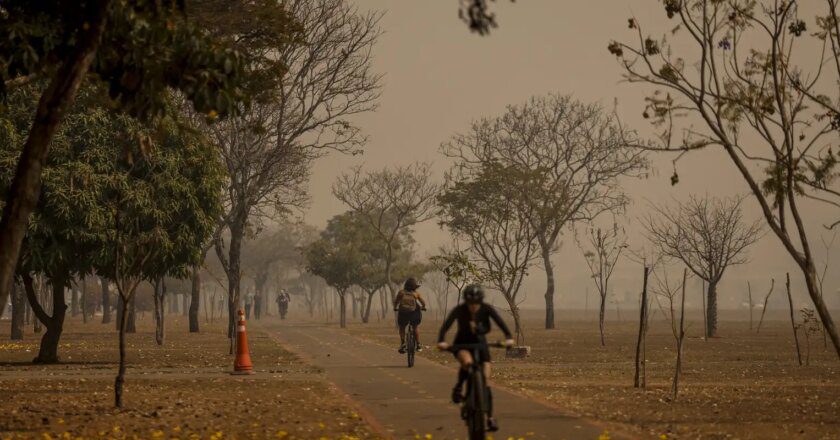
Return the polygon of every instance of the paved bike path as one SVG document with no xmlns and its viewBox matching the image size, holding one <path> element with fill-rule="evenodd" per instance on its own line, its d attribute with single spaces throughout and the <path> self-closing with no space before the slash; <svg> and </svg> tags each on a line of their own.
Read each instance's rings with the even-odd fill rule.
<svg viewBox="0 0 840 440">
<path fill-rule="evenodd" d="M 455 370 L 418 356 L 414 368 L 407 368 L 405 356 L 376 344 L 354 337 L 341 330 L 314 325 L 299 324 L 283 327 L 277 331 L 277 336 L 290 349 L 324 370 L 326 376 L 351 398 L 356 401 L 379 428 L 395 439 L 425 438 L 428 433 L 435 439 L 465 439 L 466 429 L 458 414 L 458 407 L 448 401 L 454 380 Z M 582 419 L 566 416 L 545 405 L 499 388 L 494 388 L 494 403 L 496 416 L 502 429 L 492 436 L 497 439 L 519 438 L 544 439 L 597 439 L 603 430 Z"/>
</svg>

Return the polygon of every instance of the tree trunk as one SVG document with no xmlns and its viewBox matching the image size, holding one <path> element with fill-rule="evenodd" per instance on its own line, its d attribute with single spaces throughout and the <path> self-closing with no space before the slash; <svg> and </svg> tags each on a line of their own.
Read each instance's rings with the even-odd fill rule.
<svg viewBox="0 0 840 440">
<path fill-rule="evenodd" d="M 840 337 L 832 317 L 824 301 L 823 296 L 820 291 L 815 268 L 812 261 L 811 263 L 803 269 L 805 276 L 806 286 L 822 323 L 824 328 L 832 342 L 838 357 L 840 357 Z"/>
<path fill-rule="evenodd" d="M 32 361 L 35 363 L 55 363 L 59 362 L 58 351 L 59 342 L 63 329 L 63 325 L 66 314 L 67 305 L 65 304 L 64 287 L 64 280 L 60 279 L 53 279 L 52 282 L 53 311 L 52 316 L 43 323 L 47 330 L 42 337 L 38 356 Z"/>
<path fill-rule="evenodd" d="M 634 388 L 645 388 L 645 376 L 644 372 L 645 364 L 645 360 L 642 354 L 642 348 L 645 342 L 645 338 L 647 318 L 647 288 L 649 272 L 649 268 L 644 266 L 643 277 L 643 289 L 641 295 L 639 328 L 635 356 L 635 365 Z"/>
<path fill-rule="evenodd" d="M 545 311 L 546 315 L 545 322 L 545 329 L 555 329 L 554 297 L 555 293 L 555 282 L 553 264 L 551 261 L 551 257 L 550 246 L 545 245 L 541 245 L 542 251 L 543 264 L 546 274 Z"/>
<path fill-rule="evenodd" d="M 525 340 L 524 329 L 522 325 L 520 314 L 518 307 L 514 304 L 510 304 L 511 313 L 514 321 L 515 332 L 516 336 L 516 342 L 518 346 L 524 345 Z"/>
<path fill-rule="evenodd" d="M 118 314 L 119 346 L 119 362 L 118 373 L 115 379 L 115 406 L 120 409 L 122 405 L 123 387 L 126 369 L 125 350 L 125 335 L 127 331 L 128 319 L 131 316 L 124 298 L 120 295 Z M 133 294 L 130 302 L 134 304 Z"/>
<path fill-rule="evenodd" d="M 71 316 L 76 317 L 79 313 L 79 291 L 77 282 L 73 282 L 71 285 Z"/>
<path fill-rule="evenodd" d="M 131 295 L 131 299 L 127 307 L 126 328 L 125 331 L 127 333 L 136 333 L 136 300 L 135 295 Z"/>
<path fill-rule="evenodd" d="M 767 308 L 768 301 L 770 296 L 773 292 L 775 283 L 775 279 L 773 277 L 771 280 L 771 287 L 768 293 L 765 297 L 763 304 L 762 312 L 756 330 L 756 334 L 759 334 L 764 318 Z"/>
<path fill-rule="evenodd" d="M 602 347 L 605 346 L 604 326 L 605 316 L 605 307 L 606 305 L 605 296 L 600 296 L 599 318 L 599 322 L 600 342 Z"/>
<path fill-rule="evenodd" d="M 119 333 L 120 329 L 120 322 L 122 314 L 127 308 L 123 304 L 123 298 L 119 295 L 117 295 L 117 304 L 116 313 L 115 328 Z"/>
<path fill-rule="evenodd" d="M 186 294 L 187 293 L 181 293 L 182 305 L 181 312 L 182 316 L 188 317 L 189 315 L 189 311 L 191 299 L 191 296 Z"/>
<path fill-rule="evenodd" d="M 261 319 L 263 307 L 264 303 L 267 307 L 267 303 L 265 300 L 265 285 L 266 285 L 268 276 L 266 272 L 258 272 L 254 280 L 255 295 L 254 298 L 254 318 L 258 320 Z M 305 285 L 303 289 L 306 289 Z"/>
<path fill-rule="evenodd" d="M 797 357 L 798 365 L 802 367 L 802 360 L 796 325 L 795 320 L 794 309 L 791 292 L 790 285 L 790 276 L 788 272 L 786 275 L 786 288 L 787 296 L 789 301 L 790 313 L 790 317 L 794 339 Z"/>
<path fill-rule="evenodd" d="M 672 399 L 676 401 L 679 389 L 679 382 L 681 374 L 682 361 L 683 345 L 685 334 L 684 319 L 685 313 L 685 297 L 687 274 L 687 268 L 684 269 L 682 288 L 682 294 L 680 310 L 679 332 L 677 338 L 675 374 L 672 385 Z"/>
<path fill-rule="evenodd" d="M 357 318 L 357 301 L 355 295 L 351 295 L 352 315 L 354 320 Z"/>
<path fill-rule="evenodd" d="M 381 319 L 383 319 L 384 320 L 387 316 L 388 309 L 387 304 L 386 292 L 385 289 L 380 289 L 380 297 L 381 315 Z"/>
<path fill-rule="evenodd" d="M 24 296 L 24 325 L 27 326 L 31 324 L 32 318 L 32 313 L 31 308 L 28 303 L 25 299 L 25 294 L 21 289 L 21 292 Z"/>
<path fill-rule="evenodd" d="M 369 320 L 371 309 L 373 298 L 376 292 L 377 291 L 372 291 L 370 292 L 366 292 L 367 294 L 367 302 L 366 307 L 364 313 L 362 317 L 362 322 L 365 323 L 369 323 Z"/>
<path fill-rule="evenodd" d="M 703 325 L 704 329 L 703 336 L 704 341 L 708 339 L 708 321 L 707 314 L 706 297 L 706 293 L 705 280 L 703 280 L 702 283 L 701 299 L 703 316 Z"/>
<path fill-rule="evenodd" d="M 40 195 L 42 167 L 47 158 L 49 146 L 66 112 L 73 103 L 79 88 L 94 58 L 106 25 L 109 0 L 98 0 L 87 3 L 84 14 L 88 27 L 80 35 L 71 51 L 66 56 L 41 97 L 27 138 L 18 161 L 16 170 L 6 197 L 0 221 L 0 270 L 0 304 L 6 304 L 19 258 L 22 241 L 26 233 L 29 216 L 34 209 Z M 0 308 L 0 318 L 4 309 Z"/>
<path fill-rule="evenodd" d="M 346 328 L 346 301 L 345 297 L 346 293 L 339 292 L 340 303 L 339 308 L 340 306 L 340 328 Z"/>
<path fill-rule="evenodd" d="M 87 323 L 88 319 L 88 303 L 89 301 L 87 285 L 87 278 L 83 276 L 78 279 L 81 284 L 81 289 L 80 307 L 83 320 L 83 323 Z"/>
<path fill-rule="evenodd" d="M 26 311 L 26 301 L 25 294 L 22 289 L 20 289 L 17 283 L 13 283 L 11 291 L 11 300 L 12 310 L 10 340 L 22 340 L 24 328 Z"/>
<path fill-rule="evenodd" d="M 748 299 L 749 315 L 749 319 L 750 331 L 754 330 L 753 329 L 753 303 L 751 291 L 751 284 L 748 280 Z"/>
<path fill-rule="evenodd" d="M 170 295 L 165 297 L 168 305 L 168 313 L 171 314 L 177 314 L 178 312 L 178 308 L 177 310 L 178 305 L 177 300 L 174 295 Z"/>
<path fill-rule="evenodd" d="M 712 338 L 717 336 L 717 324 L 718 320 L 717 299 L 717 290 L 716 292 L 717 281 L 709 281 L 707 292 L 707 307 L 706 338 Z"/>
<path fill-rule="evenodd" d="M 195 265 L 192 272 L 191 297 L 189 312 L 189 333 L 199 333 L 199 320 L 198 316 L 199 312 L 201 293 L 201 282 L 200 267 Z M 206 301 L 205 303 L 205 322 L 207 317 Z"/>
<path fill-rule="evenodd" d="M 163 279 L 161 278 L 155 280 L 154 289 L 154 310 L 155 332 L 155 340 L 157 344 L 162 346 L 165 341 L 165 318 L 163 301 L 165 297 L 165 285 Z"/>
<path fill-rule="evenodd" d="M 109 286 L 109 282 L 103 277 L 99 277 L 101 287 L 102 295 L 102 311 L 103 309 L 102 323 L 106 324 L 111 322 L 111 311 Z"/>
<path fill-rule="evenodd" d="M 245 223 L 247 220 L 247 213 L 238 215 L 236 220 L 229 226 L 230 236 L 230 245 L 228 251 L 228 255 L 227 274 L 229 283 L 228 290 L 228 337 L 230 340 L 230 350 L 229 354 L 234 354 L 236 315 L 237 307 L 239 306 L 241 281 L 241 249 L 244 232 Z"/>
</svg>

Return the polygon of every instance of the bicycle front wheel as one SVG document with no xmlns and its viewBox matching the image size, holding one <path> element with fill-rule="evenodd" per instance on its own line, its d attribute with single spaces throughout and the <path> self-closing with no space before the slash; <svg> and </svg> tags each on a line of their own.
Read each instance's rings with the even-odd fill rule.
<svg viewBox="0 0 840 440">
<path fill-rule="evenodd" d="M 476 371 L 471 375 L 470 382 L 470 392 L 467 398 L 468 405 L 467 422 L 470 440 L 484 440 L 486 432 L 486 413 L 485 386 L 483 378 L 480 372 Z"/>
</svg>

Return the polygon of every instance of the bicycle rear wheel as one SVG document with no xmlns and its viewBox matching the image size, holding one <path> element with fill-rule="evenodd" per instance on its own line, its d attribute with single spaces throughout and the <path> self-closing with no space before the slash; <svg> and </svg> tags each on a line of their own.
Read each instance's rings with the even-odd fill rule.
<svg viewBox="0 0 840 440">
<path fill-rule="evenodd" d="M 409 368 L 413 367 L 414 363 L 414 358 L 416 347 L 414 336 L 414 330 L 412 325 L 408 325 L 406 329 L 406 343 L 407 359 L 407 363 Z"/>
</svg>

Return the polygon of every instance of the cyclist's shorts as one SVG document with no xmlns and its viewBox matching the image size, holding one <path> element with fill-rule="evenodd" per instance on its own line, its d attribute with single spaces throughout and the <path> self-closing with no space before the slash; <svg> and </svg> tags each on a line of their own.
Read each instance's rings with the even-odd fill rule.
<svg viewBox="0 0 840 440">
<path fill-rule="evenodd" d="M 416 327 L 421 323 L 422 319 L 422 314 L 419 308 L 418 308 L 413 311 L 399 311 L 397 317 L 398 321 L 398 325 L 402 328 L 406 326 L 411 322 L 411 325 Z"/>
<path fill-rule="evenodd" d="M 467 344 L 478 343 L 482 342 L 483 338 L 479 339 L 471 335 L 469 336 L 463 336 L 459 334 L 455 336 L 454 344 Z M 482 362 L 491 362 L 490 350 L 486 343 L 483 343 L 480 349 L 478 349 Z M 457 360 L 458 352 L 454 352 L 453 354 Z"/>
</svg>

